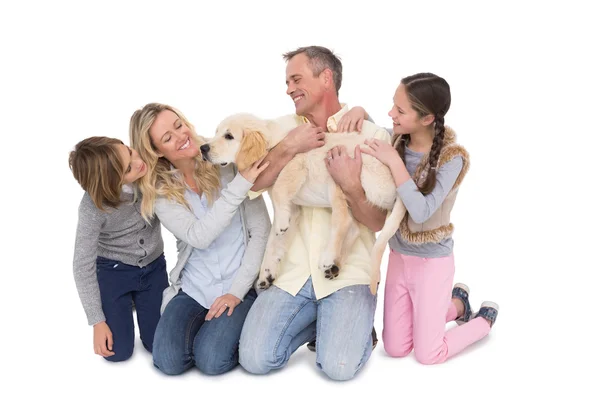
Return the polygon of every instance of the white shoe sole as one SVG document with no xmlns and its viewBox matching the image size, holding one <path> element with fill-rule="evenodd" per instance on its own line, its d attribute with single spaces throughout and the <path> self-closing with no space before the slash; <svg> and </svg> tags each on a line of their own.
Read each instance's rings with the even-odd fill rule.
<svg viewBox="0 0 600 400">
<path fill-rule="evenodd" d="M 460 283 L 458 283 L 453 286 L 456 288 L 460 288 L 466 292 L 469 296 L 470 292 L 469 288 L 466 284 Z"/>
<path fill-rule="evenodd" d="M 481 306 L 481 308 L 486 307 L 492 308 L 498 311 L 499 311 L 499 306 L 497 303 L 490 301 L 484 301 Z"/>
</svg>

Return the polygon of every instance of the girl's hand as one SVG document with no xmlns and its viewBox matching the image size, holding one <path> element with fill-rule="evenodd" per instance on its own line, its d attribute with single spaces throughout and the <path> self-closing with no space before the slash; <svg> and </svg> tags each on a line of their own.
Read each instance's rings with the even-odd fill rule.
<svg viewBox="0 0 600 400">
<path fill-rule="evenodd" d="M 113 338 L 112 333 L 109 327 L 105 321 L 97 323 L 93 326 L 94 332 L 93 336 L 94 346 L 94 353 L 106 357 L 112 356 L 115 354 L 112 350 L 113 346 Z"/>
<path fill-rule="evenodd" d="M 254 183 L 259 175 L 267 168 L 270 163 L 269 160 L 262 165 L 259 164 L 265 159 L 266 155 L 265 155 L 254 163 L 251 166 L 244 170 L 239 172 L 245 179 L 251 183 Z"/>
<path fill-rule="evenodd" d="M 366 139 L 365 144 L 369 147 L 365 148 L 361 147 L 361 152 L 372 156 L 376 158 L 381 162 L 391 168 L 395 164 L 399 162 L 402 163 L 400 156 L 395 148 L 390 144 L 381 140 L 377 139 Z"/>
<path fill-rule="evenodd" d="M 235 296 L 229 293 L 224 295 L 217 298 L 212 305 L 209 310 L 204 320 L 210 321 L 213 317 L 216 318 L 220 317 L 227 308 L 229 308 L 228 316 L 231 316 L 236 306 L 240 304 L 241 300 Z"/>
<path fill-rule="evenodd" d="M 366 112 L 363 107 L 358 106 L 354 107 L 342 116 L 342 117 L 337 125 L 337 132 L 350 132 L 361 131 L 363 122 L 366 117 Z"/>
</svg>

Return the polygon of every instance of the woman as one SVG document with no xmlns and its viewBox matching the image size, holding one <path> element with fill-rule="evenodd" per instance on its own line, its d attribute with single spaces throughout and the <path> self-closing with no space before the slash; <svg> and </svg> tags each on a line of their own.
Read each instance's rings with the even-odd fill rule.
<svg viewBox="0 0 600 400">
<path fill-rule="evenodd" d="M 248 200 L 246 196 L 258 176 L 269 164 L 259 167 L 261 159 L 246 170 L 237 173 L 233 166 L 218 167 L 202 160 L 198 149 L 204 141 L 195 134 L 194 129 L 181 112 L 167 105 L 152 103 L 133 113 L 130 124 L 130 141 L 148 166 L 149 172 L 140 182 L 143 215 L 156 215 L 164 226 L 177 237 L 178 260 L 170 275 L 171 285 L 163 293 L 162 314 L 155 334 L 153 360 L 156 367 L 166 374 L 173 375 L 181 374 L 194 365 L 206 374 L 217 375 L 233 369 L 238 363 L 238 343 L 245 318 L 257 295 L 252 287 L 257 277 L 270 228 L 270 219 L 263 199 Z"/>
</svg>

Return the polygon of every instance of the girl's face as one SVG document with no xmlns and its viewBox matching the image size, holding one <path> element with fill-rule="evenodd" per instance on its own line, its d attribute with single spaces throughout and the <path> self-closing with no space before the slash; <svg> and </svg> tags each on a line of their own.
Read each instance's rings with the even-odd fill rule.
<svg viewBox="0 0 600 400">
<path fill-rule="evenodd" d="M 394 104 L 388 115 L 393 119 L 393 130 L 394 134 L 410 134 L 418 131 L 426 125 L 417 111 L 413 109 L 403 84 L 400 84 L 396 91 L 393 100 Z"/>
<path fill-rule="evenodd" d="M 125 168 L 123 179 L 123 183 L 128 184 L 132 183 L 136 181 L 146 175 L 147 171 L 147 166 L 141 159 L 137 151 L 123 144 L 119 144 L 118 149 L 121 161 Z"/>
<path fill-rule="evenodd" d="M 150 134 L 151 140 L 157 151 L 159 157 L 165 157 L 171 164 L 175 164 L 178 160 L 191 159 L 199 155 L 199 149 L 195 146 L 190 128 L 173 112 L 169 110 L 163 110 L 157 116 L 154 122 L 150 128 Z"/>
</svg>

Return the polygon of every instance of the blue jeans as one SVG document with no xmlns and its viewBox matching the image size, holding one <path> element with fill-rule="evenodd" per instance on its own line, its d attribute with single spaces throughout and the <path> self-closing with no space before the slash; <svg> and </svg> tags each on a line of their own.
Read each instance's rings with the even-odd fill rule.
<svg viewBox="0 0 600 400">
<path fill-rule="evenodd" d="M 164 254 L 161 254 L 158 258 L 145 267 L 133 266 L 98 256 L 96 261 L 97 269 L 97 277 L 100 291 L 102 306 L 106 321 L 113 335 L 113 349 L 114 355 L 104 358 L 109 361 L 124 361 L 132 356 L 134 345 L 134 325 L 132 309 L 132 301 L 135 305 L 140 337 L 145 348 L 151 352 L 156 328 L 160 317 L 160 311 L 163 290 L 168 286 L 168 279 Z"/>
<path fill-rule="evenodd" d="M 273 285 L 259 295 L 249 314 L 243 329 L 240 342 L 240 363 L 244 369 L 255 374 L 265 374 L 274 369 L 282 368 L 288 361 L 292 353 L 304 344 L 316 338 L 316 364 L 326 375 L 335 380 L 348 380 L 355 376 L 371 355 L 372 349 L 372 339 L 371 335 L 376 307 L 376 296 L 371 295 L 369 285 L 356 285 L 345 287 L 317 301 L 310 277 L 295 297 Z"/>
<path fill-rule="evenodd" d="M 238 352 L 240 336 L 245 319 L 256 297 L 256 292 L 252 288 L 240 304 L 235 309 L 231 316 L 227 316 L 227 311 L 219 317 L 205 322 L 205 317 L 208 311 L 191 297 L 181 290 L 167 305 L 157 327 L 154 343 L 153 360 L 154 364 L 159 370 L 168 375 L 178 375 L 195 365 L 201 372 L 211 375 L 221 374 L 232 370 L 238 363 Z"/>
</svg>

